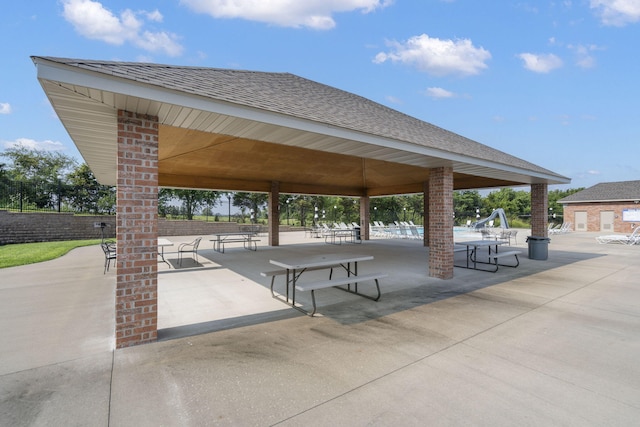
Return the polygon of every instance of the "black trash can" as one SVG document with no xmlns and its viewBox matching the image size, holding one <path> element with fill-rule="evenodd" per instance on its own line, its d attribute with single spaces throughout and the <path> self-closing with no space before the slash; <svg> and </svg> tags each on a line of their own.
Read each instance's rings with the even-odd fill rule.
<svg viewBox="0 0 640 427">
<path fill-rule="evenodd" d="M 528 250 L 528 255 L 529 259 L 538 260 L 547 260 L 548 256 L 548 246 L 550 242 L 550 238 L 546 237 L 534 236 L 527 236 Z"/>
<path fill-rule="evenodd" d="M 361 231 L 360 226 L 356 226 L 354 227 L 355 239 L 356 241 L 360 241 L 361 239 Z"/>
</svg>

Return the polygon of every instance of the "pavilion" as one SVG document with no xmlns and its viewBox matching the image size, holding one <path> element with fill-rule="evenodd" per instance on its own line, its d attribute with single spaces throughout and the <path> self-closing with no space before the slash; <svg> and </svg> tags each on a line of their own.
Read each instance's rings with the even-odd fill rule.
<svg viewBox="0 0 640 427">
<path fill-rule="evenodd" d="M 360 197 L 360 220 L 364 239 L 369 239 L 369 197 L 416 193 L 424 193 L 425 245 L 429 246 L 429 275 L 441 279 L 453 278 L 453 190 L 515 186 L 531 186 L 532 235 L 547 236 L 547 185 L 570 183 L 569 178 L 356 95 L 291 74 L 138 63 L 86 60 L 33 56 L 38 79 L 62 123 L 99 182 L 117 186 L 116 348 L 157 340 L 157 187 L 170 187 L 269 193 L 269 245 L 279 246 L 279 193 Z"/>
</svg>

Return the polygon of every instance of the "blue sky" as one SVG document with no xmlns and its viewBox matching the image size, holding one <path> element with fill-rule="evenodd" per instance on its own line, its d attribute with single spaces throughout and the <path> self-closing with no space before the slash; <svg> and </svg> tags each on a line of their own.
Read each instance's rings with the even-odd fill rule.
<svg viewBox="0 0 640 427">
<path fill-rule="evenodd" d="M 4 41 L 0 47 L 0 150 L 18 144 L 49 150 L 59 150 L 81 160 L 77 150 L 50 106 L 36 78 L 30 55 L 106 60 L 135 61 L 291 73 L 349 91 L 569 177 L 573 183 L 550 189 L 588 187 L 597 183 L 640 179 L 640 0 L 490 1 L 466 0 L 233 0 L 37 0 L 3 3 L 0 20 Z"/>
</svg>

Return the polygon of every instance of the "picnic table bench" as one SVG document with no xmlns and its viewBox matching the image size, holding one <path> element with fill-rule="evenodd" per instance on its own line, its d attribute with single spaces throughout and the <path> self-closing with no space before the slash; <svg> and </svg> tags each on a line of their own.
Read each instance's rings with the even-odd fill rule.
<svg viewBox="0 0 640 427">
<path fill-rule="evenodd" d="M 464 251 L 466 252 L 466 265 L 453 265 L 456 267 L 492 272 L 497 272 L 499 267 L 502 266 L 515 268 L 519 266 L 519 262 L 518 255 L 521 255 L 521 252 L 515 250 L 499 252 L 497 247 L 506 243 L 505 241 L 477 240 L 478 241 L 458 242 L 454 247 L 454 253 Z M 483 247 L 488 247 L 488 253 L 487 261 L 482 261 L 478 259 L 478 250 Z M 512 256 L 515 258 L 515 265 L 499 263 L 499 260 Z M 492 269 L 478 268 L 478 264 L 492 266 Z M 496 248 L 492 251 L 492 246 Z"/>
<path fill-rule="evenodd" d="M 336 229 L 329 229 L 322 231 L 325 238 L 325 243 L 331 244 L 335 244 L 339 245 L 343 243 L 361 243 L 361 240 L 357 238 L 356 232 L 357 233 L 356 229 L 343 229 L 340 228 Z"/>
<path fill-rule="evenodd" d="M 210 239 L 213 243 L 213 249 L 224 254 L 226 244 L 233 243 L 243 243 L 244 249 L 255 251 L 257 250 L 257 243 L 261 239 L 255 239 L 256 233 L 252 231 L 248 231 L 244 232 L 236 232 L 220 233 L 214 234 L 215 239 Z"/>
<path fill-rule="evenodd" d="M 325 255 L 306 257 L 287 260 L 270 260 L 270 263 L 284 268 L 277 270 L 267 271 L 260 273 L 265 277 L 271 277 L 271 292 L 273 297 L 310 316 L 314 315 L 317 310 L 315 290 L 332 287 L 376 301 L 381 297 L 381 293 L 378 281 L 388 275 L 381 273 L 358 275 L 358 262 L 373 260 L 373 256 L 367 255 L 347 255 L 331 254 Z M 304 272 L 325 269 L 330 270 L 329 279 L 312 282 L 299 282 L 300 277 Z M 295 291 L 311 291 L 313 311 L 308 311 L 296 304 L 295 297 Z M 286 275 L 286 291 L 284 299 L 274 292 L 273 288 L 275 276 Z M 376 295 L 372 296 L 358 292 L 358 282 L 375 281 Z M 333 278 L 333 268 L 342 267 L 347 273 L 347 277 Z"/>
</svg>

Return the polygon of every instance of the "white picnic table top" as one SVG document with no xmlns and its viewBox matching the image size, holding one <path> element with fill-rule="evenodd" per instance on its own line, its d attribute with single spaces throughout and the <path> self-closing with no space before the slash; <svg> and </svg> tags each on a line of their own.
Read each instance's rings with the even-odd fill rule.
<svg viewBox="0 0 640 427">
<path fill-rule="evenodd" d="M 487 240 L 475 240 L 473 241 L 465 241 L 457 242 L 454 244 L 459 245 L 465 245 L 468 247 L 472 246 L 477 247 L 487 246 L 502 245 L 507 243 L 505 241 Z"/>
<path fill-rule="evenodd" d="M 271 259 L 270 263 L 283 268 L 291 270 L 297 270 L 307 268 L 313 268 L 326 266 L 328 267 L 333 265 L 340 264 L 373 260 L 375 258 L 371 255 L 353 254 L 326 254 L 322 255 L 318 255 L 301 257 L 297 257 L 286 259 Z"/>
<path fill-rule="evenodd" d="M 175 244 L 169 240 L 165 238 L 158 238 L 158 243 L 157 243 L 159 247 L 172 246 Z"/>
</svg>

